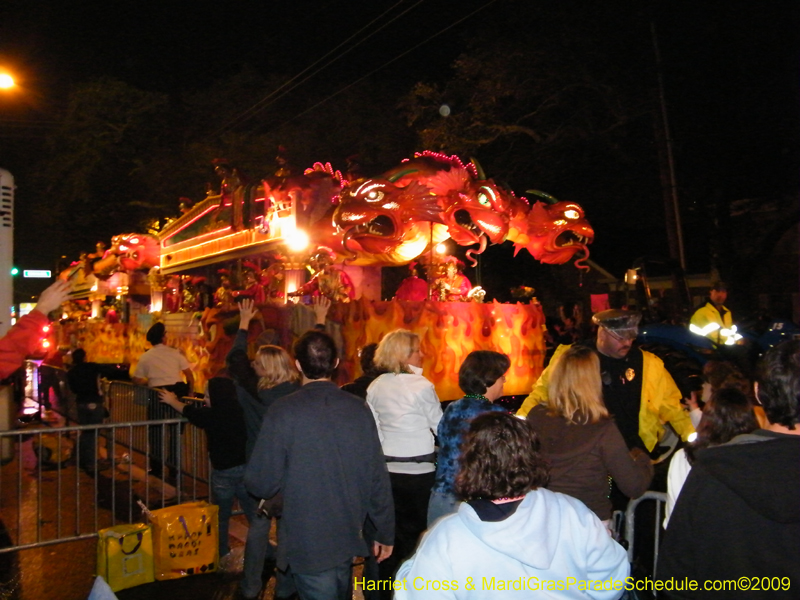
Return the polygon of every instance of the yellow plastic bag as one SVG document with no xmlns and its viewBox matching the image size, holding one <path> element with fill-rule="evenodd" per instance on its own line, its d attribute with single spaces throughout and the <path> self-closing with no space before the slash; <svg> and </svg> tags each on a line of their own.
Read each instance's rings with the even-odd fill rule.
<svg viewBox="0 0 800 600">
<path fill-rule="evenodd" d="M 190 575 L 214 572 L 218 569 L 218 506 L 199 501 L 187 503 L 148 512 L 148 517 L 153 528 L 155 568 L 155 579 L 160 580 L 174 579 Z"/>
<path fill-rule="evenodd" d="M 97 551 L 97 574 L 103 577 L 114 592 L 154 581 L 154 568 L 152 534 L 150 526 L 143 524 L 124 524 L 100 530 Z"/>
</svg>

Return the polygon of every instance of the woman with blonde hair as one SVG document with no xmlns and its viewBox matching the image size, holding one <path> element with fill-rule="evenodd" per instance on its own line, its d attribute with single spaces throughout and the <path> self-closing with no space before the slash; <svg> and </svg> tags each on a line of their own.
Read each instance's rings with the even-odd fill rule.
<svg viewBox="0 0 800 600">
<path fill-rule="evenodd" d="M 599 359 L 596 352 L 588 347 L 576 345 L 565 351 L 553 368 L 548 388 L 548 401 L 531 410 L 527 418 L 541 439 L 541 452 L 551 465 L 551 474 L 548 489 L 570 495 L 582 501 L 603 521 L 610 521 L 612 505 L 609 499 L 609 474 L 628 498 L 637 498 L 647 490 L 653 475 L 653 468 L 649 457 L 639 448 L 629 450 L 603 402 Z"/>
<path fill-rule="evenodd" d="M 261 397 L 261 391 L 267 390 L 280 391 L 275 389 L 285 384 L 289 384 L 287 388 L 291 387 L 292 391 L 296 390 L 300 380 L 300 376 L 289 353 L 281 347 L 273 345 L 264 345 L 258 349 L 252 365 L 256 374 L 259 378 L 257 386 Z M 278 397 L 286 394 L 279 394 Z"/>
<path fill-rule="evenodd" d="M 426 529 L 428 503 L 435 476 L 434 433 L 442 416 L 441 406 L 433 384 L 422 375 L 423 354 L 420 348 L 420 337 L 409 330 L 399 329 L 386 335 L 379 344 L 374 359 L 376 367 L 387 372 L 374 379 L 367 392 L 367 401 L 374 414 L 391 481 L 395 507 L 395 544 L 393 556 L 379 564 L 380 580 L 391 579 L 400 561 L 411 555 L 421 533 Z M 391 596 L 392 587 L 388 587 L 387 597 Z"/>
</svg>

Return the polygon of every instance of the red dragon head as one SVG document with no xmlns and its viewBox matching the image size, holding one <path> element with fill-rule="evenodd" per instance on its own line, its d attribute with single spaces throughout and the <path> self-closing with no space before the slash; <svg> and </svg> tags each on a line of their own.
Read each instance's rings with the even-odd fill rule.
<svg viewBox="0 0 800 600">
<path fill-rule="evenodd" d="M 415 181 L 429 188 L 432 194 L 438 197 L 442 208 L 441 219 L 447 227 L 450 237 L 458 244 L 464 246 L 480 244 L 480 248 L 473 252 L 480 253 L 484 251 L 488 242 L 497 243 L 504 241 L 508 232 L 510 218 L 508 197 L 492 180 L 486 179 L 476 161 L 465 165 L 457 156 L 449 156 L 429 151 L 415 154 L 415 158 L 406 161 L 387 175 L 396 177 L 397 185 L 405 185 L 409 181 Z"/>
<path fill-rule="evenodd" d="M 437 197 L 431 193 L 430 189 L 414 181 L 402 187 L 396 185 L 392 179 L 376 178 L 372 179 L 360 179 L 350 183 L 342 192 L 340 203 L 333 216 L 335 224 L 344 230 L 343 244 L 345 249 L 353 255 L 369 254 L 374 256 L 375 261 L 397 264 L 405 264 L 420 254 L 430 242 L 433 233 L 434 244 L 447 238 L 446 230 L 440 225 L 431 225 L 441 223 L 440 208 Z"/>
<path fill-rule="evenodd" d="M 588 269 L 583 263 L 589 258 L 588 244 L 593 241 L 594 231 L 584 216 L 584 212 L 581 206 L 573 202 L 559 201 L 545 194 L 536 192 L 541 197 L 547 199 L 547 203 L 536 201 L 529 211 L 518 211 L 511 221 L 509 239 L 515 243 L 515 254 L 522 248 L 526 248 L 536 260 L 549 264 L 563 264 L 572 258 L 576 253 L 583 251 L 584 255 L 574 262 L 576 267 Z"/>
<path fill-rule="evenodd" d="M 141 269 L 149 269 L 159 264 L 160 258 L 160 246 L 158 240 L 154 237 L 150 235 L 140 234 L 124 234 L 113 237 L 112 241 L 112 248 L 119 257 L 119 262 L 122 269 L 129 271 Z"/>
</svg>

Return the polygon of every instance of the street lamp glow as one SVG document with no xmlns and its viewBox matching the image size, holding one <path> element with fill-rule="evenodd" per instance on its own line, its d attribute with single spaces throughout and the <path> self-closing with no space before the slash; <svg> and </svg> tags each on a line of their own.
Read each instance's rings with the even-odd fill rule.
<svg viewBox="0 0 800 600">
<path fill-rule="evenodd" d="M 15 86 L 15 83 L 13 77 L 7 73 L 0 73 L 0 89 L 9 89 Z"/>
<path fill-rule="evenodd" d="M 286 243 L 289 249 L 294 252 L 299 252 L 305 249 L 309 244 L 309 238 L 307 234 L 301 230 L 296 230 L 287 236 Z"/>
</svg>

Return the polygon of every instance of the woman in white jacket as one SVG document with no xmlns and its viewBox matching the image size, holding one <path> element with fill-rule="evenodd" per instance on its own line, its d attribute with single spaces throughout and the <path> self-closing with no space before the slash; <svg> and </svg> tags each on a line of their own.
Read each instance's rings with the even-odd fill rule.
<svg viewBox="0 0 800 600">
<path fill-rule="evenodd" d="M 392 557 L 379 564 L 380 580 L 390 580 L 399 563 L 413 552 L 419 537 L 426 527 L 428 502 L 435 477 L 434 433 L 442 416 L 441 406 L 432 383 L 422 376 L 422 354 L 419 335 L 400 328 L 386 335 L 377 347 L 374 360 L 376 367 L 386 372 L 373 381 L 367 392 L 367 401 L 374 414 L 391 481 L 395 507 L 395 545 Z M 392 596 L 389 588 L 386 597 Z"/>
<path fill-rule="evenodd" d="M 464 499 L 457 513 L 440 519 L 424 536 L 415 555 L 398 570 L 395 583 L 395 599 L 432 598 L 464 599 L 481 598 L 540 598 L 613 600 L 622 596 L 629 572 L 626 552 L 608 533 L 596 515 L 578 500 L 543 488 L 548 478 L 548 466 L 538 451 L 538 438 L 528 423 L 505 413 L 494 412 L 479 415 L 472 421 L 460 459 L 460 470 L 456 480 L 456 493 Z"/>
</svg>

